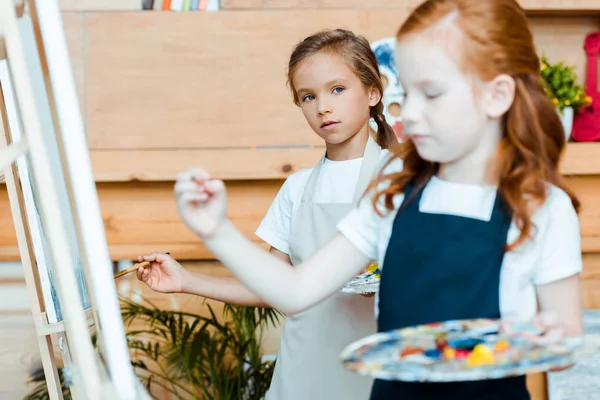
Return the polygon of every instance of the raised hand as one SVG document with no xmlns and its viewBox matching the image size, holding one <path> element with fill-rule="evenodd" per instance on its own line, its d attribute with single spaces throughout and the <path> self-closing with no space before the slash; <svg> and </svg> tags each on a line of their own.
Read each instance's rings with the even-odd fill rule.
<svg viewBox="0 0 600 400">
<path fill-rule="evenodd" d="M 226 190 L 224 184 L 221 180 L 211 179 L 207 172 L 199 168 L 193 168 L 183 173 L 179 174 L 175 186 L 175 193 L 177 200 L 178 211 L 181 218 L 188 228 L 198 235 L 200 238 L 205 239 L 213 235 L 220 226 L 226 219 Z"/>
</svg>

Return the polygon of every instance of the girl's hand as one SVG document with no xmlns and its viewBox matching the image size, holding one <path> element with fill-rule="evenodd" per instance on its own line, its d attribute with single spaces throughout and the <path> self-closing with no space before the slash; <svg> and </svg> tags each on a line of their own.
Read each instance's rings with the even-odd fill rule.
<svg viewBox="0 0 600 400">
<path fill-rule="evenodd" d="M 530 322 L 543 333 L 540 335 L 531 337 L 532 341 L 542 345 L 555 343 L 566 337 L 569 333 L 567 327 L 562 323 L 560 321 L 557 314 L 552 312 L 544 312 L 536 314 Z"/>
<path fill-rule="evenodd" d="M 175 192 L 179 214 L 185 225 L 202 239 L 208 238 L 212 236 L 226 219 L 226 192 L 224 184 L 221 180 L 211 179 L 207 172 L 199 168 L 193 168 L 179 175 L 175 187 Z"/>
<path fill-rule="evenodd" d="M 543 312 L 535 315 L 530 322 L 537 331 L 541 332 L 538 334 L 526 331 L 524 332 L 517 328 L 519 324 L 515 325 L 508 322 L 502 324 L 502 332 L 509 334 L 514 334 L 518 333 L 523 335 L 533 342 L 542 345 L 556 343 L 567 336 L 567 331 L 566 326 L 561 323 L 556 313 L 547 312 Z"/>
<path fill-rule="evenodd" d="M 148 255 L 138 256 L 138 262 L 148 261 L 151 265 L 144 267 L 140 267 L 136 272 L 137 278 L 148 286 L 154 291 L 167 293 L 182 292 L 184 283 L 186 278 L 185 276 L 187 272 L 178 262 L 169 255 L 162 253 L 153 253 Z"/>
</svg>

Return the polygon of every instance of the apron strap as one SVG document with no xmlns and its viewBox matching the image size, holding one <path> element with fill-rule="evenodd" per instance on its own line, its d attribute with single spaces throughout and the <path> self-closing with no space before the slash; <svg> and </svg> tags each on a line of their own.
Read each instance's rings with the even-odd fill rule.
<svg viewBox="0 0 600 400">
<path fill-rule="evenodd" d="M 353 199 L 354 204 L 357 204 L 360 199 L 363 195 L 374 176 L 379 163 L 381 148 L 373 139 L 370 134 L 369 136 L 362 161 L 360 172 Z"/>
<path fill-rule="evenodd" d="M 369 134 L 367 143 L 364 152 L 358 179 L 353 198 L 353 203 L 356 204 L 363 194 L 371 181 L 379 164 L 379 158 L 381 149 Z M 313 168 L 303 192 L 301 203 L 312 202 L 313 197 L 317 184 L 319 180 L 321 168 L 325 161 L 326 153 L 324 153 L 319 162 Z"/>
<path fill-rule="evenodd" d="M 326 151 L 319 161 L 314 167 L 304 188 L 303 194 L 301 199 L 301 203 L 311 202 L 314 197 L 314 193 L 319 179 L 321 168 L 324 163 L 326 155 Z"/>
</svg>

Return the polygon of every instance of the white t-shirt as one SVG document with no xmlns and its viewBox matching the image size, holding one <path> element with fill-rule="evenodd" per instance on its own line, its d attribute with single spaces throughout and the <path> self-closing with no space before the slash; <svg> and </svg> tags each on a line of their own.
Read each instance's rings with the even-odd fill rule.
<svg viewBox="0 0 600 400">
<path fill-rule="evenodd" d="M 293 221 L 296 217 L 303 193 L 313 168 L 307 168 L 294 173 L 287 178 L 255 233 L 259 237 L 271 246 L 286 254 L 290 253 L 288 243 Z M 352 204 L 355 190 L 357 185 L 363 157 L 344 161 L 332 161 L 326 158 L 323 164 L 312 201 L 318 203 L 331 203 Z M 380 155 L 380 161 L 389 155 L 388 150 L 381 150 Z"/>
<path fill-rule="evenodd" d="M 559 188 L 548 184 L 548 195 L 545 202 L 532 217 L 534 228 L 532 238 L 504 256 L 500 278 L 500 310 L 503 318 L 529 320 L 536 312 L 537 305 L 535 287 L 568 277 L 581 272 L 582 268 L 581 240 L 578 217 L 567 194 Z M 453 183 L 433 177 L 424 189 L 419 206 L 420 211 L 426 213 L 440 213 L 480 219 L 484 221 L 490 221 L 496 194 L 496 187 Z M 338 225 L 339 231 L 353 243 L 356 248 L 371 259 L 378 260 L 381 268 L 386 268 L 383 263 L 397 210 L 404 198 L 404 194 L 399 194 L 394 197 L 395 210 L 387 213 L 381 201 L 380 210 L 385 214 L 381 218 L 373 209 L 371 196 L 365 196 L 357 208 L 350 212 Z M 513 220 L 507 236 L 507 243 L 512 243 L 521 234 Z M 402 165 L 400 160 L 395 161 L 387 167 L 385 172 L 399 171 Z M 378 294 L 375 301 L 375 312 L 378 316 Z"/>
</svg>

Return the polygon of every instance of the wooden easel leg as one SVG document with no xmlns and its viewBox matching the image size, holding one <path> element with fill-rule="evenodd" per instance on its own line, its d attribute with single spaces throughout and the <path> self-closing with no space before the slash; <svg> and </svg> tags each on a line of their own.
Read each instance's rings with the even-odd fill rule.
<svg viewBox="0 0 600 400">
<path fill-rule="evenodd" d="M 66 336 L 64 332 L 62 332 L 57 334 L 58 345 L 61 351 L 63 358 L 64 367 L 67 374 L 72 370 L 72 364 L 68 341 Z M 77 400 L 78 398 L 76 391 L 71 388 L 71 397 L 73 400 Z"/>
<path fill-rule="evenodd" d="M 43 312 L 43 299 L 41 295 L 41 288 L 39 278 L 35 272 L 35 257 L 22 193 L 17 171 L 15 165 L 10 165 L 3 170 L 6 183 L 18 244 L 31 306 L 34 316 L 44 317 Z M 57 368 L 51 337 L 37 331 L 37 340 L 49 394 L 51 400 L 63 400 L 62 390 Z M 10 131 L 7 117 L 2 85 L 0 83 L 0 143 L 7 144 L 11 143 Z"/>
<path fill-rule="evenodd" d="M 50 335 L 38 336 L 38 345 L 40 350 L 42 365 L 43 367 L 49 394 L 51 400 L 63 400 L 62 386 L 60 381 L 54 353 L 52 339 Z"/>
<path fill-rule="evenodd" d="M 84 393 L 86 399 L 94 400 L 102 398 L 100 375 L 97 356 L 91 343 L 85 315 L 81 306 L 77 281 L 72 269 L 76 262 L 73 258 L 71 246 L 66 232 L 65 221 L 56 210 L 61 209 L 56 180 L 51 171 L 51 163 L 41 127 L 34 94 L 30 80 L 17 18 L 12 0 L 0 0 L 0 15 L 9 62 L 14 81 L 17 101 L 22 118 L 24 133 L 23 137 L 28 138 L 30 159 L 32 164 L 33 181 L 43 200 L 40 205 L 41 216 L 50 242 L 52 260 L 55 271 L 57 292 L 63 315 L 64 326 L 69 338 L 74 345 L 71 350 L 75 366 L 72 372 L 77 385 L 77 392 Z"/>
</svg>

